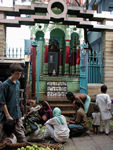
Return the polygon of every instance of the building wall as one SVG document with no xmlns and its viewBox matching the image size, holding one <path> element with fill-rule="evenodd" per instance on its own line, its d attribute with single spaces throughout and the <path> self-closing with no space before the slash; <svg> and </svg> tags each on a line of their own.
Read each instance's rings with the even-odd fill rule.
<svg viewBox="0 0 113 150">
<path fill-rule="evenodd" d="M 46 76 L 45 78 L 44 76 L 40 78 L 39 87 L 39 95 L 43 94 L 44 96 L 46 94 L 47 88 L 47 84 L 46 86 L 47 81 L 65 81 L 67 84 L 67 91 L 78 92 L 79 92 L 80 88 L 80 78 L 78 77 L 74 78 L 68 77 L 63 76 L 65 77 L 50 77 Z"/>
<path fill-rule="evenodd" d="M 107 31 L 103 32 L 103 39 L 102 44 L 103 42 L 103 48 L 102 48 L 104 51 L 104 85 L 105 83 L 108 87 L 108 92 L 110 95 L 112 99 L 113 97 L 113 31 Z"/>
<path fill-rule="evenodd" d="M 66 59 L 64 56 L 63 61 L 64 59 L 64 65 L 62 66 L 64 69 L 61 70 L 64 71 L 64 73 L 57 76 L 50 76 L 46 74 L 44 74 L 44 56 L 46 41 L 48 38 L 48 42 L 51 38 L 55 37 L 58 38 L 59 34 L 61 37 L 61 33 L 64 32 L 64 42 L 68 41 L 69 43 L 69 47 L 71 47 L 70 43 L 71 39 L 71 35 L 74 31 L 73 30 L 74 27 L 71 26 L 71 28 L 66 28 L 66 26 L 62 25 L 51 24 L 43 26 L 42 24 L 38 24 L 34 26 L 36 27 L 32 27 L 31 30 L 31 37 L 35 37 L 33 38 L 38 42 L 39 48 L 37 48 L 39 51 L 39 61 L 37 60 L 37 69 L 39 65 L 39 84 L 39 85 L 35 84 L 37 85 L 35 86 L 40 86 L 36 88 L 39 89 L 39 97 L 40 99 L 40 95 L 46 95 L 47 87 L 47 81 L 65 81 L 67 84 L 67 91 L 78 92 L 80 91 L 80 65 L 78 64 L 79 69 L 77 77 L 76 74 L 72 75 L 69 75 L 69 73 L 65 75 L 65 64 Z M 83 29 L 77 29 L 76 31 L 80 37 L 80 42 L 83 41 L 84 37 L 83 32 L 81 30 Z M 66 54 L 66 49 L 60 39 L 59 46 L 59 47 L 64 49 L 65 56 Z M 54 29 L 54 34 L 51 34 L 52 32 Z M 57 33 L 57 35 L 55 31 L 59 32 Z M 69 30 L 68 31 L 68 32 L 65 31 Z M 38 80 L 38 78 L 35 79 Z M 35 58 L 37 59 L 37 57 Z M 48 67 L 48 64 L 47 65 Z M 47 67 L 46 68 L 47 70 Z M 38 70 L 37 71 L 38 73 Z M 38 63 L 39 62 L 39 64 Z"/>
<path fill-rule="evenodd" d="M 113 51 L 112 53 L 113 45 L 113 34 L 112 36 L 113 32 L 111 31 L 104 31 L 103 33 L 101 32 L 90 32 L 88 35 L 89 42 L 93 48 L 94 50 L 96 47 L 96 45 L 101 48 L 101 51 L 104 51 L 104 79 L 102 84 L 101 83 L 99 84 L 88 84 L 88 94 L 94 99 L 96 99 L 96 94 L 100 93 L 101 92 L 100 89 L 101 85 L 104 84 L 106 84 L 108 87 L 108 92 L 110 95 L 112 99 L 113 97 L 112 91 L 113 87 L 112 85 L 113 79 L 113 68 L 112 70 L 113 66 Z M 112 7 L 113 1 L 113 0 L 98 0 L 99 1 L 96 1 L 97 6 L 98 4 L 98 12 L 101 13 L 103 12 L 101 11 L 109 11 L 109 7 Z M 100 38 L 101 46 L 98 45 L 99 44 L 98 42 Z"/>
<path fill-rule="evenodd" d="M 0 24 L 0 57 L 3 57 L 4 55 L 5 46 L 6 40 L 6 29 L 4 25 Z"/>
<path fill-rule="evenodd" d="M 113 99 L 113 31 L 104 31 L 102 35 L 102 49 L 104 52 L 104 79 L 103 84 L 107 85 L 108 89 L 107 93 L 110 95 L 111 99 Z M 100 91 L 101 93 L 100 88 L 102 84 L 88 84 L 88 93 L 91 97 L 92 99 L 96 99 L 96 95 L 100 93 Z"/>
</svg>

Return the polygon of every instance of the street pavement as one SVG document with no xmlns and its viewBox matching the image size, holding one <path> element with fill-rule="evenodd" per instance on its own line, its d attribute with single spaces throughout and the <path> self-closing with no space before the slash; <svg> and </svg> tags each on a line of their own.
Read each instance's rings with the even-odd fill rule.
<svg viewBox="0 0 113 150">
<path fill-rule="evenodd" d="M 113 130 L 108 136 L 104 134 L 98 134 L 96 135 L 89 131 L 87 134 L 80 137 L 74 137 L 69 139 L 63 146 L 64 146 L 64 150 L 113 150 Z"/>
</svg>

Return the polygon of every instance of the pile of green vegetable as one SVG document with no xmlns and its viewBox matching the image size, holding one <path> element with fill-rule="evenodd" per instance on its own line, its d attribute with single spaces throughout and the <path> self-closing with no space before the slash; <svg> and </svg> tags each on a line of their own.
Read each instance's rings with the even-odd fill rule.
<svg viewBox="0 0 113 150">
<path fill-rule="evenodd" d="M 38 145 L 35 144 L 32 146 L 27 145 L 26 147 L 17 148 L 17 150 L 56 150 L 54 148 L 50 148 L 47 146 L 46 148 L 38 146 Z"/>
</svg>

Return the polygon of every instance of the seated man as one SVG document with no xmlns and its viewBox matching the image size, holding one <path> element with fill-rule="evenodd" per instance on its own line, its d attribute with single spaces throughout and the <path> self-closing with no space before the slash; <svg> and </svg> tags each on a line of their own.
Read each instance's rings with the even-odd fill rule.
<svg viewBox="0 0 113 150">
<path fill-rule="evenodd" d="M 88 121 L 85 113 L 84 110 L 83 106 L 79 100 L 75 100 L 77 101 L 74 101 L 74 107 L 76 111 L 76 116 L 75 120 L 69 120 L 68 123 L 69 123 L 68 126 L 70 130 L 70 136 L 74 135 L 72 136 L 80 135 L 88 130 Z"/>
<path fill-rule="evenodd" d="M 86 114 L 87 114 L 90 103 L 91 100 L 89 96 L 83 93 L 84 94 L 80 93 L 77 93 L 73 94 L 72 92 L 68 92 L 66 95 L 67 99 L 72 101 L 74 104 L 74 101 L 79 100 L 83 106 Z"/>
</svg>

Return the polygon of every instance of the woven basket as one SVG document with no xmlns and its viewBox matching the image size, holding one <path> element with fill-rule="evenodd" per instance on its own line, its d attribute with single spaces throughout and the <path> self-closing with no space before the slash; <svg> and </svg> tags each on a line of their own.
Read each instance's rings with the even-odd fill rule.
<svg viewBox="0 0 113 150">
<path fill-rule="evenodd" d="M 0 150 L 17 150 L 15 149 L 19 148 L 23 146 L 24 147 L 28 145 L 28 144 L 24 142 L 22 143 L 18 143 L 14 144 L 5 142 L 2 144 L 0 144 Z"/>
<path fill-rule="evenodd" d="M 25 143 L 18 143 L 14 144 L 8 143 L 4 143 L 0 145 L 0 150 L 17 150 L 17 148 L 26 147 L 27 145 L 31 145 L 30 146 L 34 144 L 27 143 L 23 142 Z M 54 150 L 63 150 L 63 148 L 62 144 L 35 144 L 40 147 L 46 148 L 47 146 L 51 148 L 54 148 Z"/>
<path fill-rule="evenodd" d="M 0 143 L 0 150 L 2 150 L 6 147 L 6 143 Z"/>
</svg>

